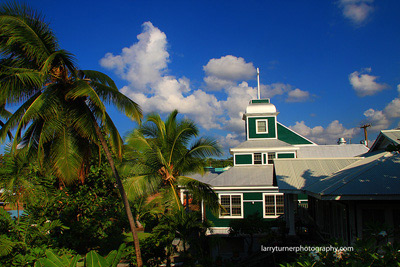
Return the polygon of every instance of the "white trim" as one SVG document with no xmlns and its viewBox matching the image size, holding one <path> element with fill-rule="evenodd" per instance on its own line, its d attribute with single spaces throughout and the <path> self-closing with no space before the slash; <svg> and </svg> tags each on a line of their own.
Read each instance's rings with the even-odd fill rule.
<svg viewBox="0 0 400 267">
<path fill-rule="evenodd" d="M 221 196 L 230 196 L 230 207 L 232 210 L 232 196 L 235 195 L 235 196 L 239 195 L 241 199 L 241 215 L 239 216 L 235 216 L 231 215 L 225 216 L 221 215 L 221 213 L 219 210 L 219 218 L 224 218 L 222 219 L 229 218 L 235 218 L 239 219 L 244 218 L 244 214 L 243 199 L 243 193 L 238 193 L 232 192 L 234 193 L 223 192 L 225 193 L 218 193 L 218 197 L 220 205 L 221 205 Z M 230 214 L 232 213 L 230 210 Z"/>
<path fill-rule="evenodd" d="M 262 165 L 268 165 L 268 153 L 262 153 Z M 265 157 L 265 164 L 264 161 L 264 155 Z"/>
<path fill-rule="evenodd" d="M 232 153 L 243 154 L 247 154 L 246 153 L 243 152 L 248 152 L 247 155 L 248 154 L 256 152 L 278 152 L 277 150 L 284 152 L 289 151 L 298 150 L 301 148 L 295 146 L 291 147 L 278 147 L 260 148 L 231 148 L 230 151 Z M 261 139 L 260 137 L 259 139 Z"/>
<path fill-rule="evenodd" d="M 257 119 L 255 120 L 256 126 L 256 134 L 266 134 L 270 133 L 268 131 L 268 119 Z M 261 122 L 265 122 L 265 124 L 266 130 L 263 132 L 258 131 L 258 123 Z"/>
<path fill-rule="evenodd" d="M 263 206 L 263 218 L 277 218 L 281 215 L 277 215 L 276 208 L 277 208 L 276 203 L 276 197 L 277 195 L 281 195 L 284 196 L 284 194 L 282 193 L 263 193 L 262 196 L 263 200 L 262 198 Z M 275 215 L 266 215 L 265 212 L 265 196 L 267 195 L 273 195 L 274 197 L 274 201 Z"/>
<path fill-rule="evenodd" d="M 246 192 L 242 190 L 247 190 L 265 190 L 269 190 L 273 189 L 278 190 L 280 189 L 276 186 L 243 186 L 231 187 L 217 186 L 215 187 L 211 187 L 215 190 L 240 190 L 240 192 Z M 248 191 L 251 192 L 258 192 L 256 191 Z M 234 194 L 234 191 L 233 192 Z"/>
</svg>

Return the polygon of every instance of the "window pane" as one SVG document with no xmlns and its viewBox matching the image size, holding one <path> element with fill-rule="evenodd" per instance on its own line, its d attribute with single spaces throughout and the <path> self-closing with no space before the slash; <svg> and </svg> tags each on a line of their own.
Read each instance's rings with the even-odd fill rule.
<svg viewBox="0 0 400 267">
<path fill-rule="evenodd" d="M 273 164 L 273 160 L 275 157 L 275 153 L 268 153 L 268 164 Z"/>
<path fill-rule="evenodd" d="M 257 130 L 258 132 L 262 132 L 263 133 L 267 131 L 266 128 L 266 121 L 257 121 Z"/>
<path fill-rule="evenodd" d="M 239 195 L 234 195 L 230 196 L 232 197 L 232 205 L 239 205 L 240 207 L 241 203 L 241 196 Z"/>
<path fill-rule="evenodd" d="M 223 195 L 222 197 L 221 195 L 221 210 L 220 212 L 222 216 L 229 216 L 230 214 L 230 196 Z"/>
<path fill-rule="evenodd" d="M 242 215 L 241 211 L 242 199 L 241 195 L 222 195 L 220 196 L 221 202 L 221 210 L 220 212 L 221 216 L 240 216 Z"/>
<path fill-rule="evenodd" d="M 241 214 L 241 209 L 240 205 L 239 207 L 234 207 L 233 205 L 232 210 L 232 216 L 240 216 Z"/>
<path fill-rule="evenodd" d="M 284 199 L 283 195 L 276 195 L 276 204 L 279 205 L 283 205 L 284 203 Z"/>
<path fill-rule="evenodd" d="M 254 164 L 262 164 L 261 153 L 254 153 Z"/>
<path fill-rule="evenodd" d="M 284 214 L 284 196 L 282 195 L 276 195 L 276 215 L 280 215 Z"/>
<path fill-rule="evenodd" d="M 266 206 L 265 209 L 266 215 L 270 215 L 274 216 L 275 214 L 275 207 L 273 206 Z"/>
<path fill-rule="evenodd" d="M 275 205 L 274 196 L 275 195 L 266 195 L 265 197 L 265 201 L 266 205 Z"/>
</svg>

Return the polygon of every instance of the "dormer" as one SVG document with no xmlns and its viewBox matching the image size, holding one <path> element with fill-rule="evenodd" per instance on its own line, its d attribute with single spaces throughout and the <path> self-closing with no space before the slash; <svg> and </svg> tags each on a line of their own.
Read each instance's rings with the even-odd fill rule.
<svg viewBox="0 0 400 267">
<path fill-rule="evenodd" d="M 246 111 L 243 115 L 243 120 L 245 120 L 246 130 L 246 140 L 272 139 L 277 139 L 277 120 L 276 118 L 279 113 L 276 109 L 275 105 L 271 104 L 269 99 L 256 99 L 250 101 L 248 107 L 247 105 Z"/>
</svg>

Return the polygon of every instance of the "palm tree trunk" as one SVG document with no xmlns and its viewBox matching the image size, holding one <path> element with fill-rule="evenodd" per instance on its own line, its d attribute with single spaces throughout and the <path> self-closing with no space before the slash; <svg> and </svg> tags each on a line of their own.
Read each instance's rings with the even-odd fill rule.
<svg viewBox="0 0 400 267">
<path fill-rule="evenodd" d="M 114 163 L 112 156 L 108 148 L 108 146 L 99 126 L 95 120 L 95 129 L 97 134 L 99 138 L 105 153 L 108 160 L 114 176 L 116 180 L 117 184 L 126 212 L 132 233 L 133 237 L 136 255 L 137 266 L 142 267 L 143 265 L 141 254 L 139 241 L 134 220 L 127 197 L 119 175 Z"/>
</svg>

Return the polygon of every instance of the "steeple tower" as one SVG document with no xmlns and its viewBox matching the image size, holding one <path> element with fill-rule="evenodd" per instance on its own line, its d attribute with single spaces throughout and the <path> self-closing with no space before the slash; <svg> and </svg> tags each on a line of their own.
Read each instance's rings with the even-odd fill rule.
<svg viewBox="0 0 400 267">
<path fill-rule="evenodd" d="M 277 120 L 276 118 L 279 113 L 276 109 L 275 105 L 271 104 L 269 99 L 258 99 L 256 100 L 251 100 L 247 106 L 246 111 L 243 115 L 243 119 L 246 123 L 246 140 L 263 139 L 277 139 Z"/>
</svg>

